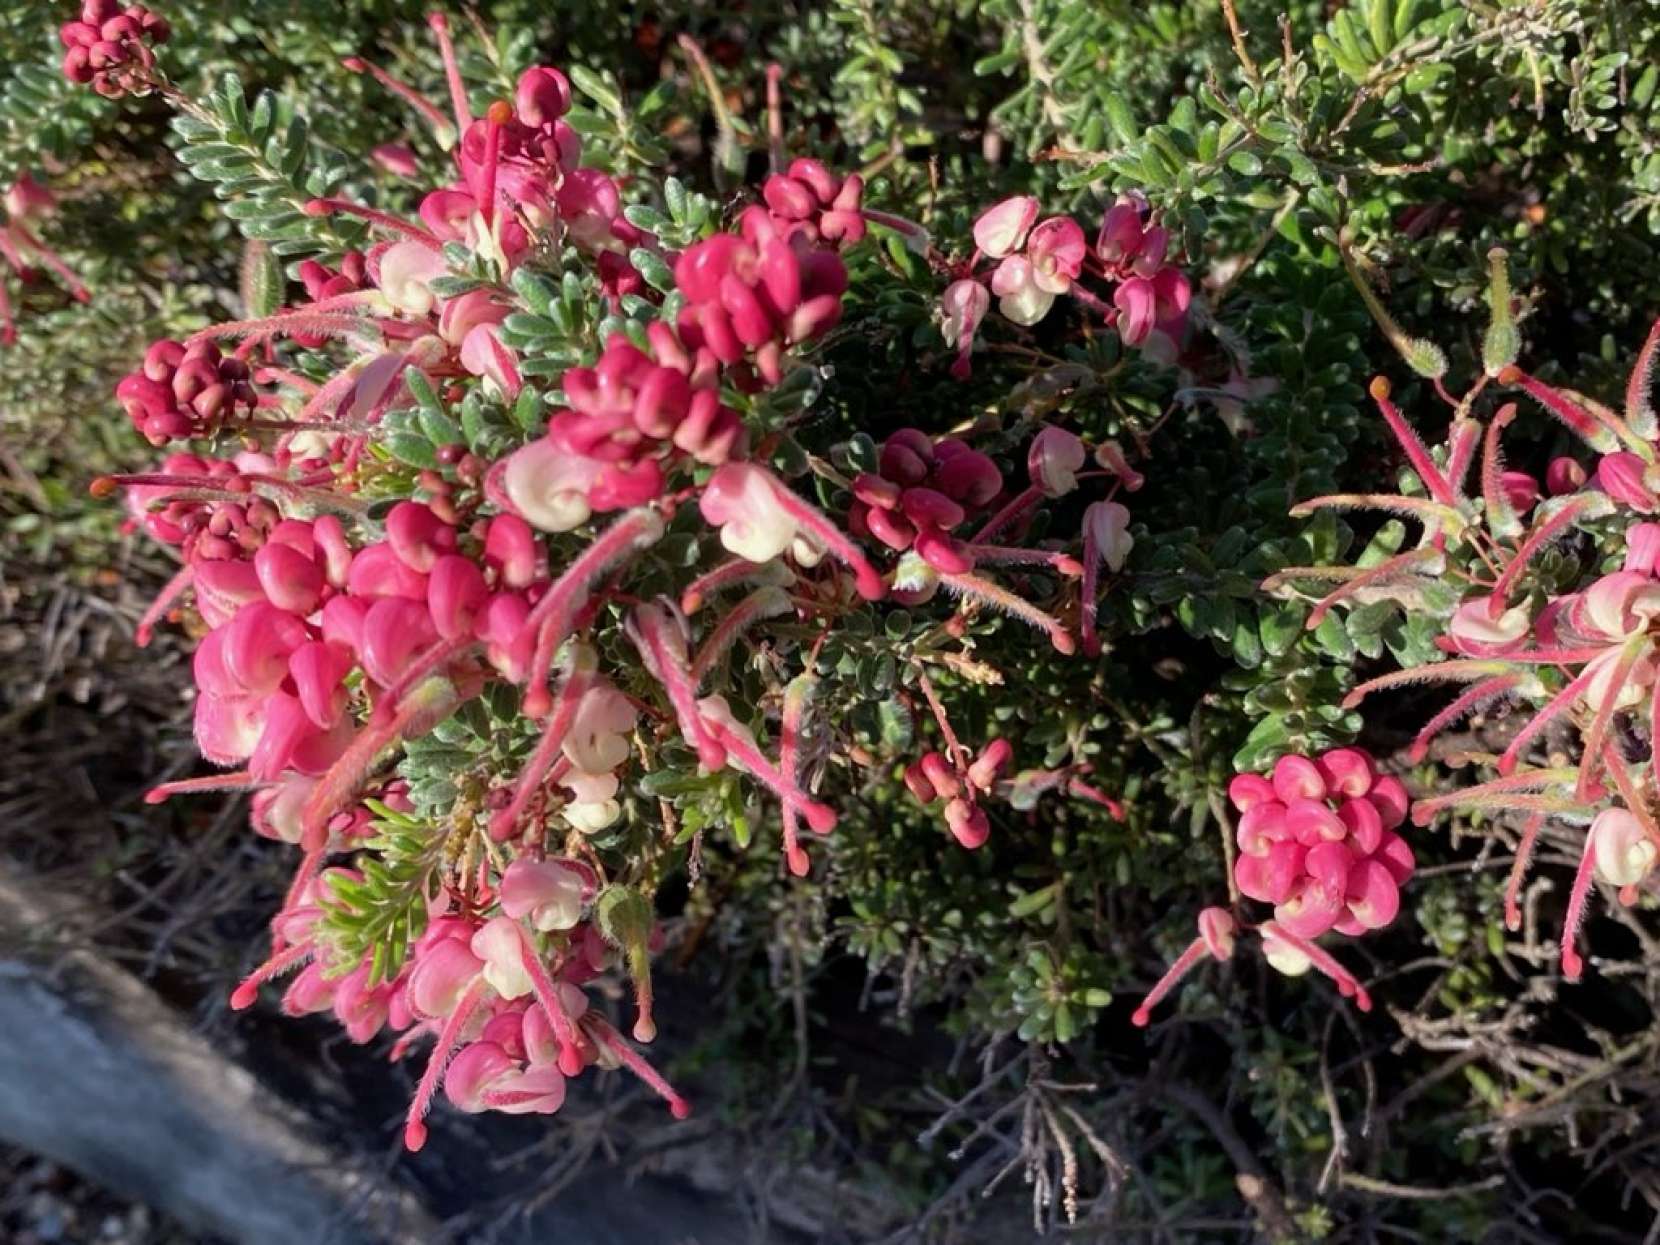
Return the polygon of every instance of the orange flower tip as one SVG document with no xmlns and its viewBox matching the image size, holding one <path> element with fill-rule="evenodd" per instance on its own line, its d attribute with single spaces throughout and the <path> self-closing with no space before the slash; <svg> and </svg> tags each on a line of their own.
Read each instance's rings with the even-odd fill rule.
<svg viewBox="0 0 1660 1245">
<path fill-rule="evenodd" d="M 428 14 L 427 22 L 430 29 L 438 33 L 448 33 L 448 27 L 447 18 L 443 13 L 435 11 Z"/>
<path fill-rule="evenodd" d="M 428 1135 L 428 1131 L 424 1124 L 418 1121 L 411 1121 L 406 1127 L 404 1135 L 404 1142 L 406 1150 L 413 1152 L 418 1152 L 424 1147 Z"/>
<path fill-rule="evenodd" d="M 252 983 L 243 983 L 234 990 L 230 997 L 230 1006 L 232 1010 L 237 1011 L 245 1010 L 253 1005 L 257 998 L 258 992 L 257 986 Z"/>
<path fill-rule="evenodd" d="M 157 805 L 166 801 L 170 794 L 164 786 L 158 786 L 147 791 L 144 796 L 144 802 L 148 805 Z"/>
<path fill-rule="evenodd" d="M 1131 1024 L 1138 1028 L 1146 1028 L 1150 1022 L 1150 1012 L 1145 1008 L 1140 1008 L 1132 1015 Z"/>
<path fill-rule="evenodd" d="M 91 482 L 88 489 L 89 495 L 97 499 L 107 498 L 115 493 L 119 487 L 119 482 L 111 476 L 100 476 Z"/>
<path fill-rule="evenodd" d="M 513 107 L 503 100 L 497 100 L 491 103 L 486 113 L 487 120 L 493 125 L 502 126 L 507 124 L 514 119 Z"/>
<path fill-rule="evenodd" d="M 545 687 L 530 689 L 525 695 L 523 702 L 522 711 L 526 716 L 536 719 L 544 718 L 551 709 L 551 697 Z"/>
<path fill-rule="evenodd" d="M 1496 378 L 1501 385 L 1515 385 L 1524 375 L 1519 368 L 1512 364 L 1503 368 Z"/>
<path fill-rule="evenodd" d="M 1077 652 L 1077 642 L 1070 633 L 1063 630 L 1058 630 L 1052 633 L 1051 637 L 1054 648 L 1063 655 L 1070 656 Z"/>
<path fill-rule="evenodd" d="M 1370 1012 L 1372 1009 L 1372 1002 L 1369 995 L 1364 989 L 1359 989 L 1355 996 L 1355 1003 L 1359 1010 L 1363 1012 Z"/>
<path fill-rule="evenodd" d="M 786 853 L 786 862 L 790 873 L 796 877 L 806 877 L 810 870 L 810 861 L 805 851 L 798 848 Z"/>
<path fill-rule="evenodd" d="M 669 1103 L 670 1114 L 677 1120 L 683 1120 L 688 1118 L 692 1112 L 691 1104 L 684 1099 L 676 1098 Z"/>
<path fill-rule="evenodd" d="M 657 1027 L 652 1019 L 643 1016 L 637 1019 L 633 1027 L 632 1034 L 635 1041 L 645 1044 L 653 1042 L 657 1035 Z"/>
<path fill-rule="evenodd" d="M 347 71 L 356 74 L 361 74 L 367 71 L 368 65 L 363 58 L 356 56 L 348 56 L 342 58 L 340 63 Z"/>
<path fill-rule="evenodd" d="M 1369 392 L 1372 398 L 1377 401 L 1385 401 L 1390 398 L 1392 391 L 1392 386 L 1386 377 L 1379 375 L 1372 379 L 1369 386 Z"/>
<path fill-rule="evenodd" d="M 1581 979 L 1583 972 L 1583 962 L 1576 952 L 1570 951 L 1564 951 L 1562 957 L 1562 967 L 1565 978 L 1570 982 L 1577 982 Z"/>
<path fill-rule="evenodd" d="M 302 209 L 305 215 L 313 217 L 321 217 L 331 214 L 332 208 L 326 200 L 319 198 L 313 198 L 306 203 Z"/>
</svg>

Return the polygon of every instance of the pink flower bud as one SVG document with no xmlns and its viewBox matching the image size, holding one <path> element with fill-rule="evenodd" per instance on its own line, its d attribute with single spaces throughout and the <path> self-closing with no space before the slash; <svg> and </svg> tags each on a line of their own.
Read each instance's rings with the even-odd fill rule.
<svg viewBox="0 0 1660 1245">
<path fill-rule="evenodd" d="M 982 791 L 989 791 L 1010 762 L 1013 752 L 1012 746 L 1007 739 L 1001 737 L 994 740 L 983 749 L 978 757 L 969 767 L 968 774 L 970 781 Z"/>
<path fill-rule="evenodd" d="M 935 461 L 935 451 L 931 438 L 917 429 L 902 429 L 888 437 L 881 447 L 878 470 L 883 477 L 900 485 L 919 485 L 926 479 Z"/>
<path fill-rule="evenodd" d="M 1228 797 L 1236 809 L 1243 813 L 1260 804 L 1278 799 L 1270 781 L 1259 774 L 1242 773 L 1236 775 L 1230 782 L 1228 788 Z"/>
<path fill-rule="evenodd" d="M 954 800 L 961 793 L 961 785 L 956 771 L 941 753 L 928 751 L 920 760 L 920 766 L 931 787 L 939 796 L 948 800 Z"/>
<path fill-rule="evenodd" d="M 454 1057 L 445 1072 L 444 1085 L 445 1096 L 457 1109 L 469 1113 L 477 1113 L 487 1109 L 484 1099 L 485 1093 L 494 1088 L 505 1078 L 518 1072 L 518 1066 L 501 1046 L 491 1041 L 479 1040 L 467 1044 Z"/>
<path fill-rule="evenodd" d="M 973 569 L 974 563 L 971 547 L 932 527 L 919 530 L 913 544 L 915 551 L 928 565 L 945 574 L 965 574 Z"/>
<path fill-rule="evenodd" d="M 1575 492 L 1585 485 L 1587 477 L 1584 467 L 1575 459 L 1560 455 L 1548 464 L 1545 476 L 1545 485 L 1547 493 L 1552 496 L 1560 496 Z"/>
<path fill-rule="evenodd" d="M 1212 906 L 1202 910 L 1198 918 L 1199 936 L 1209 954 L 1218 961 L 1226 961 L 1233 956 L 1237 925 L 1231 914 L 1225 909 Z"/>
<path fill-rule="evenodd" d="M 1404 822 L 1412 800 L 1401 781 L 1393 776 L 1378 777 L 1366 798 L 1378 809 L 1385 831 L 1392 830 Z"/>
<path fill-rule="evenodd" d="M 427 595 L 427 577 L 399 557 L 390 543 L 380 542 L 360 549 L 353 559 L 347 577 L 347 589 L 352 596 L 362 598 L 397 597 L 424 602 Z"/>
<path fill-rule="evenodd" d="M 1660 500 L 1645 482 L 1645 461 L 1635 454 L 1626 451 L 1603 455 L 1597 467 L 1597 484 L 1609 497 L 1642 513 L 1653 513 L 1660 508 Z"/>
<path fill-rule="evenodd" d="M 1380 929 L 1391 923 L 1398 913 L 1400 904 L 1399 885 L 1386 864 L 1375 859 L 1364 859 L 1356 862 L 1350 871 L 1345 884 L 1345 898 L 1349 912 L 1357 923 L 1368 930 Z"/>
<path fill-rule="evenodd" d="M 462 994 L 484 970 L 484 962 L 468 948 L 467 942 L 453 938 L 443 938 L 420 952 L 410 973 L 408 997 L 412 1010 L 422 1018 L 437 1019 L 447 1017 L 454 1009 Z"/>
<path fill-rule="evenodd" d="M 366 674 L 383 687 L 392 687 L 417 656 L 438 637 L 431 615 L 424 601 L 416 601 L 401 597 L 386 597 L 374 602 L 364 617 L 359 658 Z"/>
<path fill-rule="evenodd" d="M 1053 498 L 1064 496 L 1077 488 L 1077 473 L 1088 459 L 1083 442 L 1073 433 L 1055 426 L 1045 426 L 1034 439 L 1028 451 L 1028 472 L 1032 485 L 1042 490 L 1046 496 Z"/>
<path fill-rule="evenodd" d="M 1271 798 L 1251 805 L 1242 815 L 1236 828 L 1236 840 L 1241 851 L 1249 855 L 1267 856 L 1275 844 L 1295 838 L 1286 820 L 1286 806 Z"/>
<path fill-rule="evenodd" d="M 354 664 L 351 653 L 343 646 L 322 641 L 310 641 L 298 647 L 288 659 L 288 671 L 300 702 L 310 720 L 320 729 L 330 729 L 341 721 L 347 700 L 343 687 L 344 680 Z"/>
<path fill-rule="evenodd" d="M 471 559 L 454 553 L 441 556 L 432 564 L 428 584 L 427 606 L 436 631 L 441 638 L 449 640 L 472 633 L 478 616 L 489 599 L 489 593 L 483 573 Z"/>
<path fill-rule="evenodd" d="M 565 75 L 557 69 L 535 65 L 520 75 L 515 92 L 515 108 L 518 120 L 535 129 L 549 127 L 570 110 L 572 99 L 571 88 Z"/>
<path fill-rule="evenodd" d="M 1285 825 L 1290 834 L 1300 843 L 1311 848 L 1322 842 L 1337 842 L 1348 836 L 1347 827 L 1323 799 L 1296 798 L 1287 802 L 1285 816 Z"/>
<path fill-rule="evenodd" d="M 1356 854 L 1341 842 L 1323 841 L 1310 846 L 1304 861 L 1304 872 L 1325 887 L 1343 892 L 1351 869 L 1357 860 Z"/>
<path fill-rule="evenodd" d="M 1036 219 L 1040 205 L 1036 198 L 1029 196 L 1012 196 L 987 209 L 975 222 L 973 228 L 974 241 L 979 250 L 989 257 L 1000 259 L 1019 249 Z"/>
<path fill-rule="evenodd" d="M 454 528 L 442 523 L 428 506 L 414 501 L 403 501 L 394 506 L 385 521 L 388 545 L 405 565 L 418 572 L 430 571 L 440 554 L 454 549 L 456 541 Z"/>
<path fill-rule="evenodd" d="M 926 487 L 911 487 L 903 490 L 899 499 L 899 508 L 908 520 L 919 528 L 927 526 L 947 530 L 953 529 L 963 523 L 966 517 L 964 509 L 944 494 Z"/>
<path fill-rule="evenodd" d="M 1410 879 L 1416 868 L 1415 858 L 1410 848 L 1400 836 L 1386 830 L 1380 845 L 1371 857 L 1384 865 L 1398 885 L 1403 885 Z"/>
<path fill-rule="evenodd" d="M 1266 855 L 1241 854 L 1235 861 L 1235 880 L 1242 894 L 1252 899 L 1277 905 L 1289 896 L 1295 883 L 1304 876 L 1302 866 L 1308 849 L 1294 841 L 1273 842 Z"/>
<path fill-rule="evenodd" d="M 253 557 L 254 568 L 264 594 L 278 608 L 300 616 L 308 616 L 317 609 L 325 583 L 322 568 L 310 558 L 284 543 L 267 542 Z"/>
<path fill-rule="evenodd" d="M 1611 885 L 1622 887 L 1633 886 L 1643 881 L 1653 867 L 1657 856 L 1656 844 L 1646 833 L 1637 817 L 1628 810 L 1618 807 L 1605 809 L 1597 815 L 1588 831 L 1597 875 Z"/>
<path fill-rule="evenodd" d="M 1626 553 L 1622 569 L 1652 577 L 1656 576 L 1656 567 L 1660 560 L 1660 523 L 1639 523 L 1628 528 L 1626 534 Z"/>
<path fill-rule="evenodd" d="M 1532 475 L 1525 472 L 1507 470 L 1502 473 L 1500 479 L 1501 490 L 1508 504 L 1520 515 L 1525 515 L 1536 503 L 1540 495 L 1539 485 Z"/>
<path fill-rule="evenodd" d="M 951 833 L 960 845 L 969 850 L 977 849 L 989 839 L 989 820 L 983 810 L 961 798 L 950 800 L 946 808 L 946 820 Z"/>
<path fill-rule="evenodd" d="M 1358 853 L 1364 856 L 1374 853 L 1381 843 L 1384 830 L 1381 816 L 1376 805 L 1364 798 L 1352 798 L 1344 801 L 1338 810 L 1338 815 L 1347 829 L 1350 840 Z"/>
<path fill-rule="evenodd" d="M 939 798 L 939 794 L 928 779 L 926 772 L 920 762 L 914 762 L 903 770 L 903 779 L 908 789 L 917 800 L 924 804 L 931 804 Z"/>
<path fill-rule="evenodd" d="M 1289 896 L 1275 907 L 1274 919 L 1290 933 L 1305 939 L 1315 938 L 1330 930 L 1344 910 L 1344 888 L 1341 882 L 1335 888 L 1306 875 L 1293 884 Z"/>
<path fill-rule="evenodd" d="M 934 468 L 934 485 L 949 497 L 968 508 L 973 509 L 985 506 L 1003 490 L 1003 479 L 994 462 L 987 456 L 977 451 L 967 449 L 946 457 L 938 451 L 944 449 L 936 446 L 936 454 L 941 460 Z"/>
<path fill-rule="evenodd" d="M 1315 763 L 1306 757 L 1287 755 L 1277 761 L 1272 774 L 1272 780 L 1276 793 L 1282 801 L 1288 804 L 1297 799 L 1324 800 L 1326 793 L 1326 784 Z"/>
<path fill-rule="evenodd" d="M 528 917 L 533 927 L 541 931 L 573 929 L 580 921 L 587 884 L 583 874 L 557 861 L 538 861 L 521 858 L 512 863 L 503 875 L 499 896 L 503 912 L 516 919 Z"/>
</svg>

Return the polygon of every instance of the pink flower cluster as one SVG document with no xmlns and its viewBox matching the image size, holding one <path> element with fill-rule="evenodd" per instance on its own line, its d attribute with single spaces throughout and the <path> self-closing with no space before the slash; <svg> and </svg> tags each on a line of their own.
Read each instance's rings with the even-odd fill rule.
<svg viewBox="0 0 1660 1245">
<path fill-rule="evenodd" d="M 62 63 L 63 74 L 72 82 L 91 85 L 101 95 L 114 98 L 132 91 L 142 90 L 155 59 L 152 45 L 166 42 L 170 35 L 169 23 L 143 5 L 136 4 L 123 9 L 115 0 L 84 0 L 78 19 L 61 25 L 58 37 L 66 50 Z"/>
<path fill-rule="evenodd" d="M 838 179 L 815 160 L 797 160 L 786 175 L 773 175 L 763 189 L 766 205 L 751 205 L 741 216 L 738 233 L 721 233 L 690 246 L 675 262 L 676 285 L 687 300 L 674 328 L 659 321 L 648 326 L 646 350 L 614 334 L 596 366 L 571 368 L 561 378 L 567 407 L 550 417 L 546 436 L 511 455 L 493 476 L 493 497 L 544 530 L 567 531 L 599 512 L 644 504 L 663 495 L 668 471 L 681 456 L 714 466 L 743 453 L 743 427 L 737 414 L 719 399 L 723 379 L 748 390 L 780 381 L 784 350 L 821 334 L 839 319 L 847 272 L 835 249 L 864 237 L 859 178 Z"/>
<path fill-rule="evenodd" d="M 943 799 L 946 824 L 952 835 L 964 848 L 977 849 L 989 838 L 990 826 L 986 813 L 978 804 L 979 795 L 991 793 L 1012 759 L 1012 747 L 1005 738 L 993 740 L 971 760 L 966 760 L 963 749 L 954 749 L 955 763 L 937 751 L 930 751 L 904 770 L 904 782 L 914 797 L 927 806 Z"/>
<path fill-rule="evenodd" d="M 1298 976 L 1313 968 L 1326 975 L 1363 1010 L 1370 1010 L 1370 996 L 1353 976 L 1314 940 L 1329 931 L 1356 937 L 1390 924 L 1399 912 L 1400 890 L 1417 868 L 1409 845 L 1394 831 L 1406 820 L 1410 799 L 1398 778 L 1378 775 L 1372 756 L 1357 748 L 1339 748 L 1313 758 L 1291 755 L 1280 758 L 1270 775 L 1239 774 L 1229 784 L 1229 798 L 1240 815 L 1235 880 L 1245 897 L 1275 905 L 1273 917 L 1256 926 L 1269 964 L 1286 975 Z M 1227 910 L 1212 907 L 1199 914 L 1199 935 L 1142 1001 L 1131 1020 L 1140 1028 L 1150 1023 L 1152 1009 L 1204 958 L 1231 959 L 1238 922 Z"/>
<path fill-rule="evenodd" d="M 186 344 L 165 338 L 150 345 L 141 367 L 128 374 L 117 386 L 116 395 L 139 433 L 153 444 L 208 435 L 239 408 L 250 412 L 258 403 L 249 366 L 242 358 L 224 356 L 212 341 L 200 340 Z"/>
<path fill-rule="evenodd" d="M 951 534 L 972 516 L 984 512 L 1004 491 L 1003 477 L 993 460 L 956 438 L 948 437 L 936 441 L 920 429 L 904 428 L 890 435 L 880 448 L 877 473 L 862 473 L 853 481 L 854 502 L 849 513 L 849 527 L 856 535 L 873 537 L 895 552 L 912 549 L 933 568 L 950 574 L 971 571 L 975 562 L 969 545 Z"/>
<path fill-rule="evenodd" d="M 1395 831 L 1406 819 L 1410 800 L 1398 778 L 1378 775 L 1371 757 L 1357 748 L 1340 748 L 1314 758 L 1283 756 L 1269 777 L 1241 773 L 1229 785 L 1229 797 L 1239 814 L 1235 879 L 1243 895 L 1275 906 L 1275 922 L 1292 933 L 1310 940 L 1330 930 L 1354 937 L 1390 924 L 1399 911 L 1399 892 L 1416 868 L 1411 849 Z"/>
<path fill-rule="evenodd" d="M 611 337 L 596 367 L 568 369 L 561 380 L 568 406 L 549 417 L 546 435 L 504 460 L 496 481 L 506 503 L 542 530 L 563 531 L 582 524 L 594 513 L 642 504 L 663 495 L 667 469 L 680 454 L 704 464 L 719 464 L 743 449 L 743 427 L 736 413 L 719 400 L 720 366 L 706 349 L 687 350 L 668 325 L 657 321 L 648 328 L 649 355 L 620 334 Z"/>
<path fill-rule="evenodd" d="M 1130 346 L 1145 347 L 1157 332 L 1168 342 L 1178 341 L 1184 329 L 1192 290 L 1186 274 L 1166 260 L 1171 235 L 1163 226 L 1151 223 L 1144 203 L 1126 198 L 1105 213 L 1094 251 L 1104 274 L 1118 281 L 1112 297 L 1118 314 L 1115 322 L 1121 338 Z"/>
<path fill-rule="evenodd" d="M 782 360 L 786 349 L 821 336 L 840 320 L 848 273 L 837 249 L 863 239 L 866 227 L 860 208 L 863 184 L 856 174 L 839 180 L 817 161 L 802 158 L 791 165 L 787 174 L 773 175 L 763 186 L 764 205 L 751 205 L 740 215 L 737 232 L 718 234 L 692 245 L 678 257 L 674 267 L 676 285 L 687 301 L 676 323 L 683 341 L 694 350 L 707 349 L 724 366 L 736 368 L 733 381 L 746 389 L 759 384 L 774 385 L 782 378 Z"/>
<path fill-rule="evenodd" d="M 1144 202 L 1125 198 L 1107 211 L 1092 251 L 1079 224 L 1067 217 L 1052 217 L 1038 223 L 1040 204 L 1034 196 L 1008 197 L 982 213 L 972 228 L 977 250 L 962 273 L 942 295 L 941 312 L 946 343 L 959 351 L 951 371 L 959 378 L 968 377 L 974 340 L 995 293 L 1001 315 L 1017 325 L 1030 326 L 1044 319 L 1059 296 L 1069 295 L 1106 318 L 1129 347 L 1155 348 L 1160 357 L 1173 358 L 1185 328 L 1192 287 L 1184 272 L 1166 259 L 1170 239 L 1168 230 L 1152 222 Z M 1113 285 L 1112 305 L 1105 304 L 1083 284 L 1085 275 Z M 981 255 L 997 261 L 988 279 L 973 273 Z"/>
<path fill-rule="evenodd" d="M 462 916 L 447 891 L 435 901 L 406 961 L 394 978 L 378 981 L 369 954 L 343 973 L 323 935 L 327 911 L 364 883 L 361 873 L 340 867 L 313 872 L 315 856 L 302 865 L 289 900 L 272 924 L 272 956 L 241 983 L 231 998 L 234 1009 L 250 1007 L 264 983 L 299 968 L 283 996 L 282 1011 L 294 1016 L 331 1011 L 353 1041 L 363 1044 L 385 1028 L 401 1033 L 393 1057 L 428 1035 L 435 1043 L 407 1113 L 404 1142 L 413 1151 L 423 1147 L 427 1134 L 424 1118 L 440 1085 L 453 1106 L 465 1112 L 556 1113 L 564 1103 L 565 1081 L 591 1066 L 629 1067 L 664 1098 L 677 1119 L 690 1114 L 689 1104 L 590 1007 L 581 985 L 609 967 L 613 954 L 596 909 L 596 878 L 589 866 L 573 859 L 541 859 L 525 854 L 504 868 L 497 888 L 472 897 L 484 911 Z M 648 982 L 642 985 L 636 1033 L 648 1041 L 653 1029 Z M 623 947 L 632 956 L 644 952 L 642 931 L 628 930 Z"/>
</svg>

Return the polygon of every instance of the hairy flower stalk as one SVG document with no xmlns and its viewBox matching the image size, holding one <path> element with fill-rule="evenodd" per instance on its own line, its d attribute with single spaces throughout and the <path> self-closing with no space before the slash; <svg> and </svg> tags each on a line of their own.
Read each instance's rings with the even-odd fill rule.
<svg viewBox="0 0 1660 1245">
<path fill-rule="evenodd" d="M 627 619 L 627 632 L 651 675 L 662 685 L 673 709 L 683 738 L 697 752 L 700 764 L 711 773 L 723 768 L 726 762 L 726 749 L 699 712 L 696 687 L 690 673 L 684 629 L 672 613 L 669 604 L 648 604 L 636 606 Z"/>
<path fill-rule="evenodd" d="M 794 678 L 786 688 L 781 719 L 779 769 L 784 780 L 793 784 L 798 780 L 800 738 L 804 718 L 817 681 L 811 674 L 804 674 Z M 804 877 L 809 872 L 810 862 L 806 853 L 799 845 L 797 807 L 790 801 L 781 805 L 783 846 L 787 867 L 793 876 Z"/>
<path fill-rule="evenodd" d="M 557 650 L 569 636 L 594 584 L 617 564 L 658 542 L 666 529 L 662 517 L 654 508 L 644 507 L 627 513 L 598 537 L 553 583 L 527 617 L 523 632 L 535 636 L 535 649 L 524 699 L 524 713 L 537 719 L 548 714 L 552 702 L 545 683 Z"/>
<path fill-rule="evenodd" d="M 426 1143 L 428 1131 L 424 1121 L 445 1070 L 468 1024 L 484 998 L 488 986 L 481 975 L 466 987 L 438 1032 L 434 1046 L 407 1112 L 404 1134 L 405 1148 L 412 1152 L 420 1151 Z"/>
<path fill-rule="evenodd" d="M 560 684 L 536 747 L 521 771 L 508 804 L 492 815 L 489 828 L 490 837 L 498 842 L 511 838 L 527 809 L 542 787 L 560 753 L 583 698 L 591 685 L 597 666 L 597 656 L 589 645 L 572 641 Z"/>
<path fill-rule="evenodd" d="M 445 718 L 476 690 L 443 676 L 432 676 L 412 691 L 392 716 L 361 729 L 343 754 L 315 785 L 301 812 L 301 846 L 309 851 L 321 848 L 327 837 L 329 820 L 365 786 L 382 754 L 402 741 L 424 735 Z"/>
<path fill-rule="evenodd" d="M 1071 655 L 1077 651 L 1077 641 L 1061 622 L 1029 602 L 993 582 L 969 573 L 951 574 L 941 573 L 940 584 L 958 596 L 981 603 L 1008 615 L 1047 635 L 1056 651 L 1064 655 Z"/>
</svg>

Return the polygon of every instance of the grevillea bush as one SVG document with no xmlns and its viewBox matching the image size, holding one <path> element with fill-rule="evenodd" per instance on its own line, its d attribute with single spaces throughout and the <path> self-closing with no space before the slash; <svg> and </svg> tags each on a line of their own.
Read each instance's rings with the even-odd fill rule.
<svg viewBox="0 0 1660 1245">
<path fill-rule="evenodd" d="M 1658 20 L 1644 6 L 1435 4 L 1095 6 L 1037 0 L 621 14 L 577 4 L 428 13 L 404 4 L 300 7 L 265 30 L 208 10 L 86 0 L 1 97 L 0 317 L 18 422 L 57 430 L 6 465 L 53 490 L 9 526 L 37 564 L 68 545 L 100 572 L 116 539 L 166 568 L 133 640 L 187 656 L 196 767 L 151 787 L 148 802 L 235 797 L 280 869 L 229 1006 L 324 1018 L 412 1072 L 403 1142 L 418 1151 L 451 1112 L 556 1115 L 574 1132 L 606 1118 L 600 1073 L 629 1073 L 694 1137 L 759 1136 L 779 1171 L 820 1166 L 869 1191 L 795 1212 L 838 1216 L 857 1239 L 1015 1239 L 999 1208 L 971 1227 L 971 1208 L 1020 1170 L 1039 1233 L 1067 1221 L 1129 1239 L 1546 1239 L 1646 1225 L 1654 1216 L 1652 919 L 1660 838 L 1652 744 L 1660 730 L 1660 425 L 1655 406 Z M 91 184 L 94 162 L 163 167 L 144 189 Z M 841 1043 L 856 1020 L 897 1054 L 877 1069 Z"/>
</svg>

